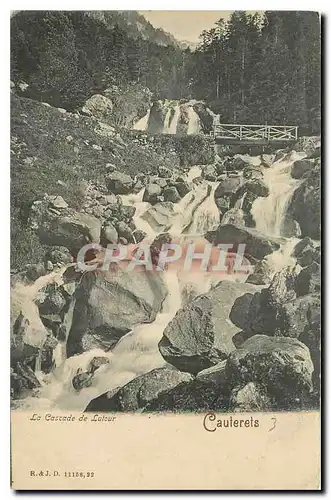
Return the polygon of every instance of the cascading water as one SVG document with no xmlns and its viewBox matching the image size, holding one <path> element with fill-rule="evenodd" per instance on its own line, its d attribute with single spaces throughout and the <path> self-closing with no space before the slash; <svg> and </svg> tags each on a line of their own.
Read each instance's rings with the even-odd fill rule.
<svg viewBox="0 0 331 500">
<path fill-rule="evenodd" d="M 187 132 L 188 135 L 199 134 L 200 130 L 200 119 L 198 115 L 191 105 L 187 109 L 189 120 Z"/>
<path fill-rule="evenodd" d="M 293 179 L 290 174 L 292 165 L 295 160 L 305 157 L 304 154 L 294 152 L 288 159 L 274 163 L 270 168 L 264 168 L 264 179 L 269 189 L 269 196 L 265 198 L 257 198 L 253 203 L 251 212 L 256 223 L 256 229 L 267 235 L 276 236 L 282 236 L 282 230 L 287 208 L 295 190 L 300 184 L 302 180 Z"/>
<path fill-rule="evenodd" d="M 177 130 L 178 122 L 180 115 L 180 106 L 177 104 L 174 109 L 173 115 L 171 119 L 170 117 L 169 127 L 166 133 L 172 134 L 176 134 Z"/>
<path fill-rule="evenodd" d="M 151 110 L 149 109 L 145 116 L 142 117 L 139 121 L 134 124 L 133 128 L 134 130 L 145 131 L 148 129 L 149 119 Z"/>
<path fill-rule="evenodd" d="M 43 375 L 43 385 L 36 397 L 30 397 L 22 400 L 21 409 L 58 409 L 83 411 L 92 399 L 107 391 L 113 391 L 140 375 L 156 368 L 164 366 L 165 362 L 158 350 L 158 344 L 165 328 L 181 306 L 185 288 L 189 287 L 196 295 L 208 291 L 213 282 L 212 278 L 208 277 L 202 278 L 201 274 L 179 273 L 172 271 L 164 271 L 162 276 L 168 292 L 161 311 L 157 315 L 154 322 L 135 326 L 132 331 L 122 337 L 113 350 L 105 352 L 100 349 L 93 349 L 87 352 L 64 359 L 63 346 L 59 346 L 54 356 L 56 367 L 51 374 Z M 193 186 L 193 196 L 191 191 L 177 204 L 173 224 L 169 231 L 175 239 L 182 234 L 187 225 L 191 222 L 191 228 L 185 238 L 198 233 L 203 234 L 207 231 L 214 228 L 219 216 L 218 210 L 214 202 L 214 183 L 208 190 L 204 182 Z M 79 372 L 85 372 L 91 360 L 96 356 L 102 356 L 108 358 L 108 364 L 104 364 L 94 373 L 91 386 L 85 387 L 78 392 L 72 387 L 72 379 Z M 155 237 L 155 233 L 141 217 L 150 204 L 142 201 L 143 191 L 122 197 L 123 204 L 131 204 L 137 207 L 134 220 L 137 227 L 146 230 L 149 238 Z M 201 174 L 201 168 L 193 167 L 186 176 L 186 180 L 190 182 Z M 71 322 L 72 308 L 67 313 L 67 321 Z M 201 197 L 202 191 L 206 196 Z"/>
<path fill-rule="evenodd" d="M 305 153 L 299 153 L 293 152 L 285 158 L 275 163 L 269 168 L 263 168 L 264 179 L 269 189 L 269 196 L 264 198 L 260 197 L 255 200 L 252 206 L 251 213 L 255 221 L 257 230 L 268 236 L 282 238 L 281 248 L 269 255 L 265 258 L 268 265 L 274 273 L 287 266 L 294 265 L 295 261 L 291 254 L 298 240 L 297 238 L 285 238 L 282 233 L 286 216 L 287 209 L 294 192 L 302 181 L 291 177 L 291 167 L 293 162 L 304 157 Z"/>
</svg>

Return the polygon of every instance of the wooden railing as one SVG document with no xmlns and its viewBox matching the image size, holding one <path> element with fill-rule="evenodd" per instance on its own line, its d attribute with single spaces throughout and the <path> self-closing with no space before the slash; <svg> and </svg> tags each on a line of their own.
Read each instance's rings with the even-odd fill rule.
<svg viewBox="0 0 331 500">
<path fill-rule="evenodd" d="M 293 141 L 297 140 L 298 134 L 298 126 L 258 125 L 223 124 L 214 124 L 213 134 L 215 138 L 243 141 Z"/>
</svg>

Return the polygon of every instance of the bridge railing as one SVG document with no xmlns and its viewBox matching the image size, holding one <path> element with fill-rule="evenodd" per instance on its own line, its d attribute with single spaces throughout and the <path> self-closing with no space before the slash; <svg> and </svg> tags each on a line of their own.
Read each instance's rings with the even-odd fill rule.
<svg viewBox="0 0 331 500">
<path fill-rule="evenodd" d="M 215 138 L 229 139 L 243 141 L 257 141 L 261 140 L 274 141 L 293 141 L 297 140 L 298 134 L 298 127 L 296 126 L 261 125 L 252 125 L 230 124 L 215 124 L 213 134 Z"/>
</svg>

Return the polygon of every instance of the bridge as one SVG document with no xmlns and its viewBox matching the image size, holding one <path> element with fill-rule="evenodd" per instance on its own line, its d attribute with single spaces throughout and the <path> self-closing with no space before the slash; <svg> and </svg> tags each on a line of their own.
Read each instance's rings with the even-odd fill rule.
<svg viewBox="0 0 331 500">
<path fill-rule="evenodd" d="M 214 138 L 216 143 L 222 144 L 245 145 L 271 145 L 269 144 L 279 145 L 297 141 L 298 135 L 298 126 L 259 125 L 224 124 L 218 123 L 214 123 L 213 130 L 211 134 Z"/>
</svg>

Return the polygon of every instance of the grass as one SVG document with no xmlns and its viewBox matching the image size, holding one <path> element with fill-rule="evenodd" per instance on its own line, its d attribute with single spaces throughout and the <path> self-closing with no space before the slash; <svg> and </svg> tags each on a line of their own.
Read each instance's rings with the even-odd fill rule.
<svg viewBox="0 0 331 500">
<path fill-rule="evenodd" d="M 147 174 L 156 172 L 159 164 L 171 168 L 176 162 L 166 155 L 162 156 L 160 151 L 156 152 L 152 142 L 143 146 L 133 140 L 125 130 L 115 130 L 112 136 L 106 137 L 95 132 L 100 128 L 98 120 L 89 117 L 60 112 L 57 108 L 48 107 L 38 102 L 13 95 L 11 105 L 11 225 L 12 248 L 11 261 L 12 268 L 21 269 L 23 264 L 39 262 L 43 249 L 33 232 L 29 229 L 28 222 L 31 204 L 36 200 L 43 198 L 45 193 L 62 196 L 72 208 L 80 209 L 83 201 L 83 186 L 86 181 L 104 184 L 107 171 L 107 163 L 113 164 L 117 170 L 127 173 L 133 176 L 140 172 Z"/>
</svg>

